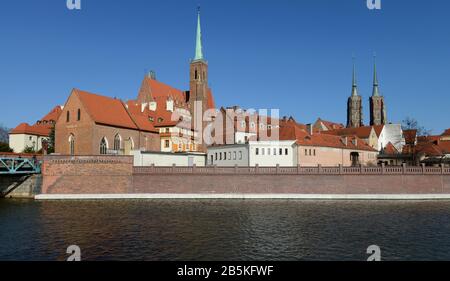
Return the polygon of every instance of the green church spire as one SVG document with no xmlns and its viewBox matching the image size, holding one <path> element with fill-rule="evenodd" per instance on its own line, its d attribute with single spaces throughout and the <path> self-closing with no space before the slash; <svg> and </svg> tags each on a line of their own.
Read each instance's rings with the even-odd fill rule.
<svg viewBox="0 0 450 281">
<path fill-rule="evenodd" d="M 350 95 L 354 96 L 358 96 L 357 87 L 356 74 L 355 59 L 353 56 L 353 70 L 352 87 L 352 94 Z"/>
<path fill-rule="evenodd" d="M 198 7 L 198 19 L 197 26 L 196 43 L 195 56 L 194 60 L 203 60 L 202 43 L 201 33 L 200 14 L 200 7 Z"/>
<path fill-rule="evenodd" d="M 374 54 L 374 68 L 373 85 L 373 91 L 372 96 L 376 96 L 376 97 L 380 96 L 379 91 L 379 87 L 377 75 L 376 62 L 376 57 Z"/>
</svg>

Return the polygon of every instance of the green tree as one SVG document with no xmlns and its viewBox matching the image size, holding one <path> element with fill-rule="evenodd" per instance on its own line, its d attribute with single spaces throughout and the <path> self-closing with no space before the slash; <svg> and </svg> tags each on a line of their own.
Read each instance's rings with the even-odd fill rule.
<svg viewBox="0 0 450 281">
<path fill-rule="evenodd" d="M 50 133 L 48 141 L 48 148 L 47 153 L 50 154 L 55 152 L 55 126 L 53 126 L 50 132 Z"/>
<path fill-rule="evenodd" d="M 33 147 L 27 146 L 23 151 L 23 153 L 27 153 L 29 154 L 36 153 L 35 149 Z"/>
<path fill-rule="evenodd" d="M 13 151 L 9 146 L 7 143 L 1 142 L 0 143 L 0 152 L 13 152 Z"/>
</svg>

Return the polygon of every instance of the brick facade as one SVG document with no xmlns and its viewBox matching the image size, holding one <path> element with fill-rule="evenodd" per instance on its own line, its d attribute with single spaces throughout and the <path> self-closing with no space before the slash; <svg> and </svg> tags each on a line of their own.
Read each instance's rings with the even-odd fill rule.
<svg viewBox="0 0 450 281">
<path fill-rule="evenodd" d="M 108 150 L 112 150 L 115 136 L 118 134 L 120 136 L 121 142 L 119 154 L 129 154 L 129 149 L 141 149 L 149 151 L 160 151 L 159 135 L 156 133 L 147 132 L 139 130 L 99 124 L 94 121 L 84 105 L 81 101 L 78 95 L 72 92 L 55 126 L 55 152 L 64 155 L 71 155 L 70 138 L 74 138 L 74 155 L 100 155 L 100 143 L 104 137 L 108 145 Z M 98 106 L 101 107 L 100 103 Z"/>
<path fill-rule="evenodd" d="M 450 168 L 410 167 L 374 167 L 370 168 L 328 167 L 317 167 L 265 168 L 261 167 L 245 168 L 232 167 L 228 168 L 206 167 L 133 167 L 132 158 L 124 156 L 92 156 L 88 157 L 48 156 L 44 159 L 42 172 L 43 176 L 42 194 L 115 194 L 158 193 L 229 193 L 233 194 L 246 193 L 266 194 L 270 193 L 281 194 L 297 193 L 304 194 L 450 194 Z"/>
</svg>

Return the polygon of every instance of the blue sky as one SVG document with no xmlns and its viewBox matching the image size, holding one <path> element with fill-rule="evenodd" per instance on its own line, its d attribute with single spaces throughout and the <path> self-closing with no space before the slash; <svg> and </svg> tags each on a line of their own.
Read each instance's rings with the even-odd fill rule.
<svg viewBox="0 0 450 281">
<path fill-rule="evenodd" d="M 313 122 L 317 117 L 346 123 L 346 101 L 351 89 L 352 53 L 356 58 L 359 92 L 364 97 L 365 123 L 369 121 L 368 99 L 371 93 L 373 53 L 376 51 L 381 91 L 386 100 L 389 121 L 399 122 L 407 116 L 414 117 L 425 127 L 438 134 L 450 126 L 450 18 L 448 14 L 450 2 L 445 0 L 382 0 L 382 10 L 376 11 L 367 9 L 365 0 L 220 0 L 159 0 L 82 0 L 82 11 L 71 11 L 66 8 L 66 0 L 3 0 L 0 7 L 0 94 L 1 109 L 0 122 L 12 128 L 21 122 L 33 123 L 58 103 L 63 105 L 73 87 L 127 100 L 135 98 L 141 81 L 146 70 L 155 70 L 159 80 L 181 89 L 188 89 L 189 60 L 194 56 L 196 5 L 201 4 L 204 53 L 209 63 L 210 83 L 218 106 L 239 105 L 246 108 L 279 108 L 282 115 L 292 115 L 301 123 Z"/>
</svg>

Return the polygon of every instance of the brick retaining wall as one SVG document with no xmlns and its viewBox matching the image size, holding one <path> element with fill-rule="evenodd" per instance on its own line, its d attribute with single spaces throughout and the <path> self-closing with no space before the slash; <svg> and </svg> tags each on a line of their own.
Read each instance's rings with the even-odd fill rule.
<svg viewBox="0 0 450 281">
<path fill-rule="evenodd" d="M 130 156 L 76 156 L 72 157 L 68 156 L 48 156 L 44 158 L 42 166 L 43 183 L 41 189 L 43 194 L 67 194 L 100 193 L 127 193 L 132 191 L 133 158 Z"/>
<path fill-rule="evenodd" d="M 303 167 L 246 167 L 132 167 L 132 157 L 122 156 L 79 156 L 75 157 L 61 156 L 49 156 L 44 159 L 42 170 L 43 176 L 42 194 L 125 194 L 160 193 L 195 194 L 201 193 L 212 194 L 226 193 L 243 194 L 289 194 L 293 193 L 312 194 L 450 194 L 450 168 L 446 167 Z"/>
</svg>

